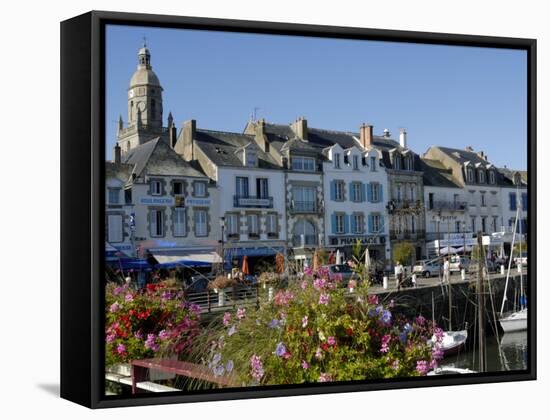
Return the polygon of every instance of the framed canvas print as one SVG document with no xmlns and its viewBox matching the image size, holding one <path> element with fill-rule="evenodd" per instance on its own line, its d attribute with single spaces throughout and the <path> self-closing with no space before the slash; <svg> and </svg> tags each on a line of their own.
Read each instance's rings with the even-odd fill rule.
<svg viewBox="0 0 550 420">
<path fill-rule="evenodd" d="M 536 170 L 536 40 L 103 12 L 91 12 L 61 23 L 62 355 L 61 396 L 91 408 L 528 380 L 536 379 Z"/>
</svg>

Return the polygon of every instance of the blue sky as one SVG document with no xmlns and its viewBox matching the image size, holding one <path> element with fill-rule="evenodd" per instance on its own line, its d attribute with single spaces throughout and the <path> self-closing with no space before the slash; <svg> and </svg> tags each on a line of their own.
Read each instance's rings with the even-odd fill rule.
<svg viewBox="0 0 550 420">
<path fill-rule="evenodd" d="M 306 116 L 310 127 L 354 131 L 364 122 L 373 123 L 375 135 L 388 128 L 396 138 L 400 126 L 408 129 L 408 146 L 421 155 L 431 144 L 461 148 L 471 146 L 476 150 L 483 150 L 495 165 L 526 169 L 527 85 L 526 51 L 510 50 L 284 36 L 245 34 L 175 29 L 108 26 L 106 41 L 106 95 L 107 155 L 111 157 L 116 135 L 116 129 L 119 113 L 126 119 L 128 83 L 137 66 L 137 52 L 146 36 L 153 68 L 163 87 L 164 120 L 171 110 L 178 128 L 184 120 L 195 118 L 199 128 L 241 132 L 255 107 L 259 108 L 256 115 L 270 122 L 289 123 L 299 116 Z"/>
</svg>

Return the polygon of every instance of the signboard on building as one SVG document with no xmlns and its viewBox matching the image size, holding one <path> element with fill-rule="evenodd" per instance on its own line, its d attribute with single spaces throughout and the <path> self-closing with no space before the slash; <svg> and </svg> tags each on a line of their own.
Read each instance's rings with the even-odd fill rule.
<svg viewBox="0 0 550 420">
<path fill-rule="evenodd" d="M 139 204 L 148 205 L 173 206 L 175 201 L 173 197 L 154 197 L 148 196 L 146 197 L 140 197 L 139 200 Z"/>
<path fill-rule="evenodd" d="M 362 245 L 379 245 L 385 243 L 385 237 L 377 235 L 370 235 L 366 236 L 349 236 L 333 237 L 329 237 L 329 241 L 331 245 L 337 245 L 341 246 L 354 245 L 359 241 L 360 241 Z"/>
<path fill-rule="evenodd" d="M 185 199 L 185 205 L 188 206 L 211 206 L 211 200 L 207 198 L 196 198 L 188 197 L 188 195 Z"/>
</svg>

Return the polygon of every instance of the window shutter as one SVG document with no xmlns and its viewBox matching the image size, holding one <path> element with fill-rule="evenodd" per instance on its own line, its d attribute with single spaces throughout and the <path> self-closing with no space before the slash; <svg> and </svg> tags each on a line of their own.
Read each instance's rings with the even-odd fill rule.
<svg viewBox="0 0 550 420">
<path fill-rule="evenodd" d="M 369 183 L 368 185 L 367 194 L 367 198 L 368 202 L 372 202 L 373 197 L 372 190 L 373 186 L 372 183 Z"/>
<path fill-rule="evenodd" d="M 351 233 L 355 233 L 356 231 L 356 223 L 355 216 L 353 215 L 348 216 L 350 217 L 351 231 Z"/>
<path fill-rule="evenodd" d="M 332 182 L 331 180 L 330 188 L 331 200 L 334 201 L 336 200 L 336 184 L 334 180 Z"/>
<path fill-rule="evenodd" d="M 383 202 L 383 188 L 382 184 L 379 184 L 378 189 L 379 187 L 379 202 Z"/>
<path fill-rule="evenodd" d="M 509 194 L 510 202 L 510 210 L 515 211 L 516 209 L 516 195 L 515 193 L 511 193 Z"/>
<path fill-rule="evenodd" d="M 151 210 L 149 214 L 150 224 L 150 232 L 151 236 L 155 236 L 157 231 L 156 210 Z"/>
<path fill-rule="evenodd" d="M 526 193 L 522 193 L 522 210 L 528 210 L 528 204 L 527 195 Z"/>
<path fill-rule="evenodd" d="M 336 234 L 337 233 L 336 224 L 336 215 L 333 213 L 331 216 L 331 222 L 332 234 Z"/>
<path fill-rule="evenodd" d="M 350 182 L 348 188 L 349 193 L 349 197 L 350 201 L 355 201 L 355 197 L 356 198 L 354 195 L 353 182 Z"/>
<path fill-rule="evenodd" d="M 122 221 L 122 216 L 118 215 L 109 215 L 108 218 L 108 242 L 123 242 Z"/>
<path fill-rule="evenodd" d="M 366 191 L 365 184 L 361 182 L 360 186 L 361 194 L 361 202 L 367 201 L 366 200 Z"/>
<path fill-rule="evenodd" d="M 350 216 L 348 215 L 343 215 L 344 223 L 344 233 L 349 233 L 349 220 Z"/>
<path fill-rule="evenodd" d="M 374 216 L 370 215 L 368 217 L 368 231 L 369 233 L 373 233 L 373 217 Z"/>
</svg>

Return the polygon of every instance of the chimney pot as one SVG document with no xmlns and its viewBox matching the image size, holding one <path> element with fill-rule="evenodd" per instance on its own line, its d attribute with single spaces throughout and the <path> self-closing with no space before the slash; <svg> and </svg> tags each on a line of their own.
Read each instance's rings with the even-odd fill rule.
<svg viewBox="0 0 550 420">
<path fill-rule="evenodd" d="M 362 147 L 366 149 L 370 148 L 372 146 L 373 142 L 373 126 L 368 124 L 363 123 L 360 128 L 360 142 Z"/>
<path fill-rule="evenodd" d="M 406 150 L 407 146 L 407 133 L 405 128 L 401 128 L 400 131 L 399 144 L 400 142 L 401 147 L 405 148 Z"/>
</svg>

